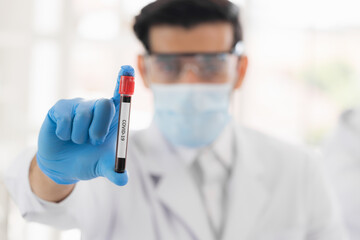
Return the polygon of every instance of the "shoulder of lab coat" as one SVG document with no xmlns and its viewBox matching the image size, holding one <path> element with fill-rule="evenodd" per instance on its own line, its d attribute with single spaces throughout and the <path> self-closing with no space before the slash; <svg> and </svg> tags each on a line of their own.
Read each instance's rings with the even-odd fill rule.
<svg viewBox="0 0 360 240">
<path fill-rule="evenodd" d="M 324 153 L 327 172 L 335 188 L 337 195 L 342 207 L 343 217 L 351 239 L 360 239 L 360 167 L 360 108 L 346 111 L 341 115 L 337 128 L 324 146 Z"/>
<path fill-rule="evenodd" d="M 338 205 L 335 199 L 330 185 L 324 175 L 321 156 L 312 152 L 308 149 L 288 144 L 250 129 L 238 127 L 237 134 L 240 152 L 245 152 L 245 155 L 241 153 L 240 161 L 245 161 L 244 166 L 252 166 L 257 172 L 256 176 L 263 186 L 266 198 L 274 200 L 278 197 L 279 201 L 286 205 L 286 199 L 291 199 L 285 196 L 291 194 L 297 195 L 294 199 L 299 200 L 298 209 L 293 210 L 303 212 L 306 219 L 306 239 L 324 239 L 328 240 L 347 239 L 340 214 Z M 251 152 L 255 153 L 254 156 L 246 153 Z M 290 192 L 293 187 L 296 191 Z M 251 148 L 255 149 L 249 150 Z M 249 167 L 244 168 L 249 169 Z"/>
<path fill-rule="evenodd" d="M 337 205 L 331 193 L 330 187 L 324 177 L 318 158 L 308 150 L 293 146 L 253 130 L 235 124 L 234 129 L 236 141 L 237 158 L 233 171 L 233 177 L 231 187 L 231 194 L 229 206 L 230 211 L 226 227 L 224 239 L 250 239 L 251 234 L 265 234 L 266 239 L 299 239 L 300 235 L 309 240 L 335 240 L 346 239 Z M 132 146 L 136 147 L 139 161 L 142 167 L 153 176 L 161 176 L 166 175 L 166 171 L 173 172 L 172 168 L 177 167 L 179 159 L 174 158 L 176 152 L 169 143 L 165 141 L 153 124 L 149 129 L 143 132 L 139 132 L 132 137 L 134 141 Z M 303 224 L 301 228 L 306 233 L 289 233 L 283 237 L 279 234 L 288 223 L 290 227 L 300 228 L 292 225 Z M 263 229 L 271 228 L 273 238 L 261 231 L 263 223 Z M 170 186 L 167 190 L 171 193 Z M 253 239 L 263 239 L 259 237 Z"/>
</svg>

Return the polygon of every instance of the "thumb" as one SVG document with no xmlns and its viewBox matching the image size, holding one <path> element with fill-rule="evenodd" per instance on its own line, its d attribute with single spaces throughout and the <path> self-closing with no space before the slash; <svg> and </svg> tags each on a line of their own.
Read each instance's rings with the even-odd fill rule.
<svg viewBox="0 0 360 240">
<path fill-rule="evenodd" d="M 116 85 L 114 92 L 113 99 L 116 105 L 119 103 L 120 99 L 119 88 L 121 76 L 130 76 L 134 77 L 135 75 L 133 67 L 132 67 L 129 65 L 123 65 L 125 66 L 121 66 L 120 72 L 119 72 Z"/>
<path fill-rule="evenodd" d="M 112 151 L 110 151 L 106 153 L 99 159 L 99 161 L 97 165 L 97 172 L 98 176 L 102 176 L 105 177 L 115 184 L 119 186 L 123 186 L 127 184 L 128 180 L 128 174 L 126 170 L 124 173 L 119 173 L 115 172 L 114 168 L 115 164 L 115 160 L 114 155 Z"/>
</svg>

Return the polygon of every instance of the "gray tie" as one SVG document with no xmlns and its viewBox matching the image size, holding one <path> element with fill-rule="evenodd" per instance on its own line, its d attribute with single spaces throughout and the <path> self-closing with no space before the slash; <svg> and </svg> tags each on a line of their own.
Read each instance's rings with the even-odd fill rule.
<svg viewBox="0 0 360 240">
<path fill-rule="evenodd" d="M 211 148 L 206 148 L 200 153 L 198 158 L 194 163 L 194 170 L 199 174 L 195 174 L 196 180 L 198 182 L 201 194 L 203 198 L 204 204 L 208 217 L 211 226 L 218 240 L 221 234 L 224 217 L 224 207 L 226 194 L 225 190 L 225 186 L 228 178 L 228 172 L 225 166 L 221 161 L 216 155 Z"/>
</svg>

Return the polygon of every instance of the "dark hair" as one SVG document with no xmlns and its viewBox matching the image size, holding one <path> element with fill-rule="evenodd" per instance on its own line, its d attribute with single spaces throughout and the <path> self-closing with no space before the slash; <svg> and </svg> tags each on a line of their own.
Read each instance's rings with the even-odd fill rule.
<svg viewBox="0 0 360 240">
<path fill-rule="evenodd" d="M 135 17 L 135 23 L 133 28 L 137 37 L 142 43 L 147 51 L 150 52 L 149 31 L 152 26 L 161 25 L 171 25 L 189 28 L 193 27 L 199 24 L 211 22 L 227 22 L 232 24 L 234 32 L 233 48 L 237 42 L 243 40 L 242 29 L 239 19 L 239 10 L 236 5 L 227 0 L 157 0 L 144 7 L 141 11 L 140 14 Z"/>
</svg>

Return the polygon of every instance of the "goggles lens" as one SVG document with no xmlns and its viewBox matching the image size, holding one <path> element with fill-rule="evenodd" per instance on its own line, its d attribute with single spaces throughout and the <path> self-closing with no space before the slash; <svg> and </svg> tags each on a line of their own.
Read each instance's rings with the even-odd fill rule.
<svg viewBox="0 0 360 240">
<path fill-rule="evenodd" d="M 146 55 L 145 58 L 146 69 L 151 82 L 164 83 L 180 83 L 183 74 L 191 70 L 198 78 L 201 82 L 224 83 L 234 79 L 238 56 L 228 53 L 211 53 L 209 54 L 158 54 Z"/>
</svg>

